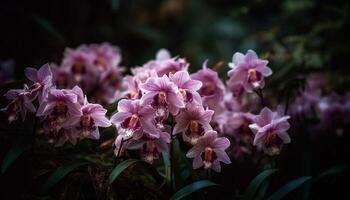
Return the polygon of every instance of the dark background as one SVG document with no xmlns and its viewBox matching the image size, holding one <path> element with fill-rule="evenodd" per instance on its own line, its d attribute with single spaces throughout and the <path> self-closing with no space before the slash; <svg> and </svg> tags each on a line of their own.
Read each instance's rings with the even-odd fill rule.
<svg viewBox="0 0 350 200">
<path fill-rule="evenodd" d="M 269 60 L 274 73 L 267 81 L 267 88 L 273 90 L 276 97 L 284 99 L 285 90 L 294 90 L 290 83 L 297 77 L 303 77 L 312 72 L 322 72 L 329 75 L 331 88 L 341 94 L 349 90 L 350 80 L 349 2 L 337 0 L 322 1 L 312 0 L 273 0 L 235 1 L 213 0 L 204 1 L 186 0 L 164 0 L 160 1 L 150 0 L 100 0 L 90 1 L 68 0 L 34 1 L 2 0 L 0 4 L 0 60 L 12 59 L 15 63 L 15 79 L 23 79 L 23 68 L 28 67 L 38 67 L 47 62 L 60 63 L 64 49 L 68 47 L 76 47 L 81 44 L 108 42 L 121 48 L 123 58 L 122 65 L 129 67 L 140 65 L 153 58 L 159 48 L 168 48 L 172 54 L 186 57 L 191 64 L 189 70 L 193 72 L 201 66 L 204 60 L 209 59 L 209 64 L 214 65 L 222 61 L 226 62 L 218 69 L 224 78 L 228 69 L 227 65 L 234 52 L 255 49 L 260 56 Z M 299 133 L 292 138 L 297 142 L 291 144 L 280 159 L 281 174 L 272 186 L 280 185 L 297 176 L 318 174 L 328 168 L 340 164 L 349 162 L 349 140 L 323 136 L 313 145 Z M 33 176 L 36 165 L 29 155 L 23 155 L 7 173 L 0 175 L 0 199 L 3 194 L 5 199 L 36 199 L 40 185 Z M 229 167 L 225 167 L 223 173 L 213 179 L 225 185 L 225 191 L 221 194 L 229 200 L 237 190 L 242 191 L 254 176 L 258 173 L 258 169 L 254 167 L 249 163 L 234 163 Z M 349 179 L 348 173 L 329 182 L 314 187 L 311 196 L 315 199 L 349 199 Z M 31 135 L 32 124 L 15 123 L 16 130 L 11 129 L 5 120 L 1 119 L 1 129 L 0 158 L 2 159 L 18 134 Z M 49 198 L 59 199 L 63 196 L 54 196 Z M 1 95 L 5 92 L 5 88 L 1 88 Z M 290 198 L 301 199 L 301 195 Z M 2 97 L 1 108 L 5 105 Z M 127 191 L 133 189 L 123 188 Z"/>
</svg>

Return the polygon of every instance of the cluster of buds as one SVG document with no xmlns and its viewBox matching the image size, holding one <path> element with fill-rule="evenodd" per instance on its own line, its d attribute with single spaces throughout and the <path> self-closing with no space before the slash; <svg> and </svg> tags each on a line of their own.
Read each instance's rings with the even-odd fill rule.
<svg viewBox="0 0 350 200">
<path fill-rule="evenodd" d="M 229 157 L 225 150 L 230 147 L 236 149 L 234 156 L 236 157 L 247 151 L 238 143 L 243 142 L 254 145 L 269 155 L 275 155 L 279 153 L 284 143 L 290 143 L 290 138 L 286 132 L 289 128 L 288 116 L 284 116 L 278 112 L 274 112 L 265 106 L 258 115 L 243 111 L 249 106 L 245 105 L 247 100 L 243 98 L 245 92 L 249 93 L 264 86 L 264 78 L 272 74 L 271 70 L 267 65 L 267 61 L 258 58 L 254 51 L 249 50 L 246 55 L 239 53 L 234 54 L 233 62 L 228 64 L 232 68 L 228 73 L 229 79 L 226 84 L 221 80 L 217 72 L 209 68 L 205 61 L 202 68 L 191 75 L 188 70 L 189 64 L 184 58 L 172 57 L 168 51 L 164 49 L 159 50 L 155 59 L 147 62 L 143 65 L 131 69 L 132 75 L 121 77 L 123 68 L 119 67 L 121 56 L 119 49 L 105 43 L 101 45 L 83 45 L 75 49 L 67 49 L 60 67 L 54 64 L 42 66 L 39 70 L 28 68 L 24 71 L 28 79 L 34 83 L 30 85 L 24 85 L 23 89 L 10 90 L 5 96 L 12 101 L 2 110 L 8 113 L 10 122 L 17 119 L 20 114 L 24 121 L 27 112 L 36 112 L 36 116 L 40 119 L 43 131 L 51 143 L 61 145 L 68 141 L 75 144 L 77 140 L 85 138 L 99 139 L 99 127 L 108 127 L 113 124 L 117 130 L 117 136 L 114 143 L 114 151 L 117 157 L 126 149 L 139 150 L 141 158 L 151 163 L 163 153 L 169 151 L 169 144 L 179 134 L 191 147 L 186 156 L 193 159 L 193 165 L 195 169 L 203 166 L 207 169 L 212 169 L 218 172 L 221 170 L 220 161 L 227 164 L 231 162 Z M 103 104 L 118 102 L 116 112 L 108 119 Z M 34 99 L 38 99 L 38 109 L 33 105 Z M 231 145 L 230 138 L 235 144 Z"/>
</svg>

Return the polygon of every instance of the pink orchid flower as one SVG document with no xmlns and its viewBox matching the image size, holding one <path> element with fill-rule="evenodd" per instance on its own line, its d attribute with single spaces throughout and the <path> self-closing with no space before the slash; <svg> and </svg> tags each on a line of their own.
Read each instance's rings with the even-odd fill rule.
<svg viewBox="0 0 350 200">
<path fill-rule="evenodd" d="M 253 145 L 257 146 L 263 149 L 265 153 L 271 156 L 279 154 L 283 144 L 290 143 L 291 139 L 286 131 L 289 129 L 290 125 L 287 120 L 291 117 L 289 116 L 284 116 L 278 112 L 272 112 L 269 108 L 265 107 L 261 111 L 259 115 L 255 116 L 253 120 L 253 124 L 249 125 L 249 127 L 255 135 Z"/>
<path fill-rule="evenodd" d="M 22 121 L 24 121 L 26 116 L 27 111 L 34 113 L 36 109 L 32 103 L 32 101 L 30 98 L 30 93 L 25 89 L 10 89 L 4 96 L 8 99 L 13 101 L 6 106 L 6 107 L 1 109 L 1 111 L 7 112 L 8 116 L 8 120 L 11 124 L 11 122 L 18 119 L 18 114 L 20 114 L 22 119 Z"/>
<path fill-rule="evenodd" d="M 220 162 L 223 162 L 227 164 L 231 163 L 230 159 L 224 150 L 230 146 L 230 142 L 227 138 L 223 137 L 217 137 L 216 131 L 207 131 L 204 136 L 199 139 L 195 146 L 190 149 L 186 155 L 189 158 L 194 158 L 193 163 L 193 168 L 198 169 L 204 165 L 204 168 L 208 169 L 210 168 L 219 173 L 221 170 Z"/>
<path fill-rule="evenodd" d="M 86 104 L 82 106 L 81 111 L 82 109 L 82 115 L 78 117 L 78 116 L 75 117 L 71 119 L 72 124 L 80 137 L 81 138 L 99 139 L 100 136 L 98 127 L 107 127 L 111 126 L 111 123 L 106 117 L 107 110 L 103 108 L 100 104 L 93 104 L 86 102 Z"/>
<path fill-rule="evenodd" d="M 178 88 L 179 93 L 182 95 L 185 102 L 191 102 L 194 100 L 199 104 L 201 104 L 201 98 L 197 91 L 202 87 L 202 82 L 196 80 L 192 80 L 190 77 L 189 73 L 186 71 L 179 71 L 174 74 L 171 74 L 170 76 L 170 80 L 176 84 Z"/>
<path fill-rule="evenodd" d="M 202 106 L 200 105 L 188 105 L 186 109 L 182 109 L 180 113 L 175 117 L 176 124 L 174 127 L 173 134 L 179 133 L 182 132 L 183 134 L 183 139 L 188 142 L 195 145 L 199 138 L 203 136 L 204 135 L 206 131 L 212 130 L 212 128 L 209 124 L 214 113 L 214 111 L 210 110 L 204 110 Z"/>
<path fill-rule="evenodd" d="M 234 88 L 236 94 L 240 89 L 238 88 L 243 87 L 247 92 L 251 92 L 255 89 L 264 87 L 264 77 L 269 77 L 272 73 L 271 69 L 267 66 L 268 62 L 267 60 L 259 59 L 256 53 L 252 50 L 248 50 L 244 56 L 242 53 L 236 53 L 233 55 L 232 62 L 228 64 L 230 68 L 233 68 L 227 73 L 230 78 L 228 82 L 228 88 Z"/>
<path fill-rule="evenodd" d="M 172 114 L 176 115 L 180 108 L 184 108 L 185 106 L 184 100 L 182 96 L 179 92 L 177 87 L 174 83 L 170 81 L 167 75 L 163 75 L 162 77 L 153 78 L 149 78 L 146 82 L 140 85 L 140 89 L 145 93 L 141 99 L 143 105 L 151 105 L 158 110 L 160 109 L 163 111 L 160 113 L 165 113 L 168 109 Z"/>
<path fill-rule="evenodd" d="M 217 72 L 216 72 L 212 70 L 207 67 L 207 61 L 203 63 L 203 68 L 195 73 L 190 75 L 193 80 L 198 80 L 202 82 L 202 86 L 199 91 L 198 91 L 202 98 L 203 102 L 203 106 L 208 107 L 214 110 L 216 110 L 217 106 L 218 106 L 218 102 L 222 102 L 224 98 L 225 86 L 219 77 Z"/>
<path fill-rule="evenodd" d="M 122 136 L 122 138 L 127 139 L 132 138 L 137 139 L 143 136 L 143 132 L 146 132 L 153 136 L 152 137 L 159 138 L 159 132 L 156 127 L 154 118 L 155 114 L 155 110 L 150 106 L 142 106 L 140 100 L 130 100 L 122 99 L 118 104 L 118 112 L 114 114 L 111 118 L 111 122 L 116 126 L 118 130 L 118 134 Z"/>
<path fill-rule="evenodd" d="M 43 101 L 47 96 L 49 90 L 52 85 L 52 73 L 49 64 L 45 64 L 38 70 L 34 68 L 26 68 L 25 70 L 25 74 L 28 79 L 34 82 L 35 83 L 28 88 L 28 89 L 32 96 L 38 96 L 39 103 L 43 102 Z"/>
</svg>

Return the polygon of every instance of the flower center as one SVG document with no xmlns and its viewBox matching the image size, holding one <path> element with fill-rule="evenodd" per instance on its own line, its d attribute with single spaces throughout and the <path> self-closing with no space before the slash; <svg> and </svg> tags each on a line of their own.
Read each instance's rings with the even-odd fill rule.
<svg viewBox="0 0 350 200">
<path fill-rule="evenodd" d="M 95 66 L 99 68 L 105 68 L 103 67 L 107 64 L 107 60 L 102 56 L 97 56 L 97 57 L 94 62 Z"/>
<path fill-rule="evenodd" d="M 265 148 L 264 150 L 267 154 L 273 156 L 271 155 L 276 155 L 280 153 L 280 150 L 283 144 L 283 142 L 278 135 L 271 131 L 270 130 L 267 134 L 267 136 L 265 138 L 265 145 L 264 143 Z"/>
<path fill-rule="evenodd" d="M 254 69 L 249 69 L 248 72 L 248 82 L 254 84 L 255 84 L 255 83 L 260 81 L 262 77 L 261 73 L 257 71 Z"/>
<path fill-rule="evenodd" d="M 159 102 L 163 104 L 164 102 L 165 104 L 167 96 L 165 92 L 161 91 L 163 92 L 159 92 L 158 97 Z"/>
<path fill-rule="evenodd" d="M 109 83 L 112 87 L 117 88 L 120 86 L 120 79 L 117 73 L 109 73 L 107 77 L 107 79 Z"/>
<path fill-rule="evenodd" d="M 35 83 L 29 87 L 29 90 L 32 92 L 36 91 L 40 89 L 42 85 L 38 82 Z"/>
<path fill-rule="evenodd" d="M 130 135 L 130 136 L 132 135 L 134 131 L 138 130 L 141 126 L 141 124 L 139 118 L 136 114 L 133 114 L 133 115 L 124 120 L 121 124 L 121 126 L 124 130 L 125 128 L 125 133 Z"/>
<path fill-rule="evenodd" d="M 203 161 L 204 165 L 205 168 L 209 168 L 211 167 L 213 162 L 217 159 L 217 156 L 213 149 L 210 147 L 206 147 L 204 151 L 203 153 L 202 151 L 201 157 Z"/>
<path fill-rule="evenodd" d="M 215 92 L 215 85 L 213 81 L 209 80 L 208 81 L 204 81 L 203 84 L 202 88 L 200 90 L 200 94 L 204 96 L 209 96 L 214 94 Z"/>
<path fill-rule="evenodd" d="M 56 80 L 56 85 L 63 88 L 67 86 L 68 84 L 67 78 L 66 75 L 61 74 L 59 75 L 58 76 Z"/>
<path fill-rule="evenodd" d="M 190 142 L 193 144 L 195 144 L 199 138 L 200 137 L 204 135 L 204 129 L 202 125 L 195 120 L 191 120 L 189 125 L 185 133 L 190 139 Z"/>
<path fill-rule="evenodd" d="M 154 141 L 150 140 L 145 142 L 142 148 L 142 156 L 144 160 L 150 163 L 152 163 L 156 158 L 157 160 L 158 156 L 159 153 L 157 149 Z"/>
<path fill-rule="evenodd" d="M 72 72 L 75 74 L 84 74 L 86 70 L 85 67 L 85 65 L 82 59 L 80 58 L 78 59 L 76 59 L 73 66 L 72 67 Z"/>
<path fill-rule="evenodd" d="M 67 114 L 65 113 L 69 110 L 68 109 L 64 101 L 57 101 L 56 105 L 55 110 L 58 115 Z"/>
</svg>

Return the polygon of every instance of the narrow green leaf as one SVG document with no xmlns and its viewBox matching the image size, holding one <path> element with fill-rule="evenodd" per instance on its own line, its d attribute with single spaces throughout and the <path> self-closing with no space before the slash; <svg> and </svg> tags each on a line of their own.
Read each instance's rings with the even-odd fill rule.
<svg viewBox="0 0 350 200">
<path fill-rule="evenodd" d="M 4 173 L 13 162 L 24 152 L 29 149 L 31 145 L 24 141 L 20 141 L 13 145 L 13 146 L 7 153 L 4 158 L 1 168 L 1 172 Z"/>
<path fill-rule="evenodd" d="M 269 197 L 268 200 L 279 200 L 285 197 L 287 194 L 296 189 L 307 181 L 311 179 L 311 176 L 305 176 L 307 177 L 303 177 L 290 181 L 290 182 L 283 186 Z"/>
<path fill-rule="evenodd" d="M 328 176 L 334 175 L 340 173 L 344 171 L 348 168 L 348 166 L 344 164 L 345 165 L 339 165 L 332 167 L 329 169 L 323 172 L 318 176 L 316 178 L 314 181 L 315 182 L 319 181 L 319 180 L 324 178 Z"/>
<path fill-rule="evenodd" d="M 148 163 L 144 161 L 140 160 L 133 159 L 130 159 L 126 160 L 117 165 L 112 171 L 109 177 L 109 182 L 110 184 L 114 182 L 119 175 L 126 169 L 132 165 L 136 164 L 137 163 L 142 164 L 145 169 L 146 169 L 151 173 L 152 177 L 158 180 L 162 179 L 162 177 L 154 167 Z"/>
<path fill-rule="evenodd" d="M 83 161 L 75 161 L 73 162 L 72 162 L 62 165 L 55 170 L 50 176 L 46 182 L 43 187 L 43 192 L 45 192 L 47 191 L 61 180 L 68 174 L 72 171 L 79 167 L 90 163 L 91 162 Z"/>
<path fill-rule="evenodd" d="M 170 182 L 170 166 L 169 153 L 164 152 L 163 154 L 162 152 L 162 156 L 165 170 L 165 176 L 168 182 Z"/>
<path fill-rule="evenodd" d="M 260 187 L 265 181 L 267 178 L 277 171 L 279 171 L 276 169 L 269 169 L 262 172 L 253 179 L 248 186 L 245 192 L 244 197 L 245 200 L 249 200 L 254 199 L 255 196 L 257 192 Z"/>
<path fill-rule="evenodd" d="M 202 180 L 190 184 L 184 187 L 175 193 L 170 199 L 171 200 L 178 200 L 182 199 L 187 196 L 194 192 L 207 187 L 212 186 L 219 186 L 219 185 L 215 183 L 208 180 Z"/>
</svg>

